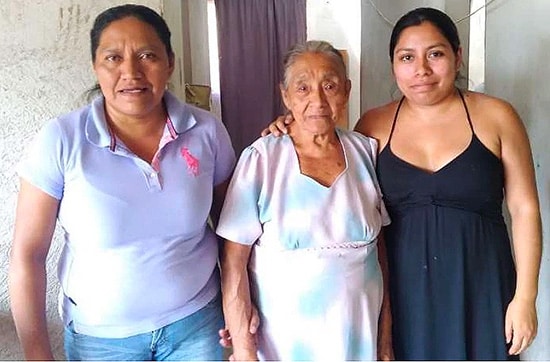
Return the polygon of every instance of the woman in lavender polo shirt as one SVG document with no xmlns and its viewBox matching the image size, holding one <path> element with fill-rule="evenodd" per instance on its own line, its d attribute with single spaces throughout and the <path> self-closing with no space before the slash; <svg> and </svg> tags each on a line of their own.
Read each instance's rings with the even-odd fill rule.
<svg viewBox="0 0 550 362">
<path fill-rule="evenodd" d="M 48 360 L 53 358 L 45 319 L 45 264 L 56 222 L 61 228 L 64 243 L 58 269 L 61 286 L 60 312 L 65 324 L 65 351 L 69 360 L 220 360 L 223 352 L 217 341 L 217 331 L 223 324 L 219 291 L 218 250 L 216 237 L 206 222 L 211 215 L 215 221 L 235 159 L 228 134 L 222 123 L 206 111 L 182 103 L 165 88 L 174 68 L 175 59 L 170 42 L 170 32 L 164 20 L 153 10 L 140 5 L 124 5 L 108 9 L 97 17 L 90 34 L 93 66 L 102 94 L 89 105 L 47 122 L 18 169 L 21 179 L 10 268 L 10 292 L 13 314 L 22 348 L 27 359 Z"/>
</svg>

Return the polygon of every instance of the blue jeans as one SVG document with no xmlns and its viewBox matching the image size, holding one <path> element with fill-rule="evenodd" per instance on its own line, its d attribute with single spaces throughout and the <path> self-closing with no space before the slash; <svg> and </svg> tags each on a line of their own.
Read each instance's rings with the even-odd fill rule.
<svg viewBox="0 0 550 362">
<path fill-rule="evenodd" d="M 181 361 L 188 360 L 214 360 L 219 361 L 223 359 L 223 349 L 219 344 L 218 330 L 223 327 L 223 316 L 221 306 L 221 295 L 219 294 L 204 307 L 191 315 L 157 330 L 125 338 L 99 338 L 76 333 L 71 322 L 65 329 L 65 352 L 68 360 L 133 360 L 137 361 L 166 360 L 177 360 Z"/>
</svg>

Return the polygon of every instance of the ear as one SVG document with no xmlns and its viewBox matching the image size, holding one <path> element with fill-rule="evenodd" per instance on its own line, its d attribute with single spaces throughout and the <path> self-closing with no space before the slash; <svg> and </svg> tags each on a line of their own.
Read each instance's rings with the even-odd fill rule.
<svg viewBox="0 0 550 362">
<path fill-rule="evenodd" d="M 462 53 L 463 52 L 462 47 L 459 47 L 456 54 L 456 64 L 455 62 L 456 72 L 458 73 L 460 69 L 462 62 L 463 58 Z"/>
<path fill-rule="evenodd" d="M 173 52 L 172 55 L 171 53 L 168 60 L 169 64 L 169 68 L 168 69 L 169 75 L 170 77 L 173 73 L 175 69 L 175 56 Z"/>
<path fill-rule="evenodd" d="M 346 97 L 350 98 L 349 97 L 351 90 L 352 84 L 350 79 L 346 79 L 345 89 L 346 91 Z"/>
</svg>

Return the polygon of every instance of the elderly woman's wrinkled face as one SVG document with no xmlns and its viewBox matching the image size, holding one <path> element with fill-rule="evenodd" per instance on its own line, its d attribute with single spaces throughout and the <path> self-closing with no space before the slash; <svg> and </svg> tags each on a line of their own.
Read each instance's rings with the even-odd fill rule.
<svg viewBox="0 0 550 362">
<path fill-rule="evenodd" d="M 104 29 L 101 35 L 96 53 L 96 58 L 93 65 L 97 78 L 106 101 L 106 110 L 111 117 L 125 118 L 123 117 L 143 118 L 159 110 L 162 105 L 161 101 L 169 78 L 174 68 L 173 58 L 168 55 L 165 46 L 152 26 L 134 17 L 128 17 L 114 21 Z"/>
<path fill-rule="evenodd" d="M 333 130 L 338 119 L 343 116 L 348 102 L 351 83 L 346 77 L 345 70 L 331 56 L 321 53 L 306 53 L 299 56 L 287 70 L 286 88 L 282 85 L 281 89 L 283 100 L 286 106 L 292 113 L 297 125 L 303 129 L 315 134 L 322 134 Z"/>
</svg>

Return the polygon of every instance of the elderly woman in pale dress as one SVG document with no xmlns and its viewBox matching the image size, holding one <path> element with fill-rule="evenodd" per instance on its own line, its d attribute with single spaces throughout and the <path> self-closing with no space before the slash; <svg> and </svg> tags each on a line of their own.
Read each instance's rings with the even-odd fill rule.
<svg viewBox="0 0 550 362">
<path fill-rule="evenodd" d="M 296 121 L 290 125 L 288 134 L 282 137 L 269 136 L 259 139 L 243 151 L 230 184 L 217 232 L 225 241 L 222 263 L 222 285 L 224 312 L 233 347 L 233 358 L 239 360 L 374 360 L 378 357 L 387 358 L 391 355 L 389 303 L 384 292 L 381 263 L 385 267 L 385 253 L 379 233 L 382 226 L 389 223 L 374 169 L 377 152 L 377 141 L 356 133 L 335 128 L 346 109 L 351 86 L 341 54 L 328 43 L 320 41 L 309 41 L 290 50 L 284 61 L 284 81 L 281 87 L 283 101 Z M 257 335 L 251 334 L 249 327 L 254 308 L 258 309 L 261 322 Z"/>
</svg>

